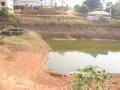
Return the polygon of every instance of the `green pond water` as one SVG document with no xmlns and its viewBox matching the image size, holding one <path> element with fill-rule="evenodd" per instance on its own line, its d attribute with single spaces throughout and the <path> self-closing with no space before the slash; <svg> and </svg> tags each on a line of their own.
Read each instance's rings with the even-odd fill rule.
<svg viewBox="0 0 120 90">
<path fill-rule="evenodd" d="M 98 66 L 103 68 L 107 71 L 111 73 L 120 73 L 120 41 L 109 41 L 103 40 L 105 41 L 86 40 L 68 41 L 60 41 L 49 39 L 46 40 L 51 49 L 51 51 L 49 53 L 49 57 L 47 65 L 49 71 L 52 72 L 60 74 L 68 74 L 79 68 L 83 68 L 89 65 Z"/>
</svg>

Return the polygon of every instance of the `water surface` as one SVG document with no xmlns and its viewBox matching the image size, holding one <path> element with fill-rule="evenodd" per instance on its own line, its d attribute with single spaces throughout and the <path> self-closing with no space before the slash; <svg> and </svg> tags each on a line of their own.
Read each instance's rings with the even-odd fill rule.
<svg viewBox="0 0 120 90">
<path fill-rule="evenodd" d="M 50 71 L 61 74 L 68 74 L 79 68 L 83 68 L 89 65 L 102 67 L 103 68 L 107 71 L 111 73 L 120 73 L 120 52 L 109 52 L 107 53 L 109 54 L 105 55 L 100 54 L 95 57 L 94 57 L 89 54 L 83 52 L 79 52 L 75 51 L 76 52 L 67 52 L 63 53 L 55 52 L 50 52 L 49 55 L 48 67 Z"/>
<path fill-rule="evenodd" d="M 62 41 L 48 40 L 47 42 L 52 49 L 53 50 L 49 52 L 49 59 L 47 65 L 50 72 L 53 72 L 61 74 L 68 74 L 79 68 L 83 68 L 89 65 L 96 66 L 98 66 L 105 69 L 107 71 L 111 73 L 120 73 L 120 42 L 118 41 L 91 41 L 86 40 L 78 41 Z"/>
</svg>

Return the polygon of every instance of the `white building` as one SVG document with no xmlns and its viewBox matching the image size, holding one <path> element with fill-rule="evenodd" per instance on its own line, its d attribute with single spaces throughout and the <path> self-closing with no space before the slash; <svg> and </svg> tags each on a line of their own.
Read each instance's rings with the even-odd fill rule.
<svg viewBox="0 0 120 90">
<path fill-rule="evenodd" d="M 27 6 L 25 5 L 34 7 L 47 6 L 55 6 L 56 2 L 55 0 L 14 0 L 14 5 L 17 6 Z"/>
<path fill-rule="evenodd" d="M 15 12 L 14 11 L 13 9 L 14 3 L 13 5 L 13 0 L 0 0 L 0 8 L 3 7 L 8 7 L 9 8 L 11 13 Z"/>
<path fill-rule="evenodd" d="M 104 20 L 102 21 L 110 21 L 111 19 L 111 14 L 107 12 L 103 11 L 92 11 L 94 12 L 89 12 L 87 16 L 88 21 L 89 20 L 96 21 Z"/>
</svg>

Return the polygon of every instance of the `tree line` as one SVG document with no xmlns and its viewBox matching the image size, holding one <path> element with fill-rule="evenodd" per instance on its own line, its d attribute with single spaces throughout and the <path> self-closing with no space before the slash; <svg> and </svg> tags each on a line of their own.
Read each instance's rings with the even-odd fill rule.
<svg viewBox="0 0 120 90">
<path fill-rule="evenodd" d="M 112 14 L 114 16 L 120 16 L 120 0 L 119 0 L 114 4 L 111 2 L 106 1 L 108 0 L 84 0 L 82 4 L 83 5 L 78 5 L 80 4 L 75 5 L 74 10 L 75 8 L 75 11 L 80 13 L 83 14 L 87 14 L 88 12 L 97 11 L 103 11 L 103 10 L 108 12 Z"/>
</svg>

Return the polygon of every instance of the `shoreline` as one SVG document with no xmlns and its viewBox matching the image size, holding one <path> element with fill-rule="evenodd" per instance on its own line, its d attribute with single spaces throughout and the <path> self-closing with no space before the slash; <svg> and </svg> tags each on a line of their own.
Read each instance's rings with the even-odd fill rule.
<svg viewBox="0 0 120 90">
<path fill-rule="evenodd" d="M 65 38 L 50 38 L 50 39 L 58 41 L 72 41 L 85 40 L 98 41 L 120 41 L 120 40 L 108 39 L 81 39 L 69 38 L 71 39 Z"/>
</svg>

